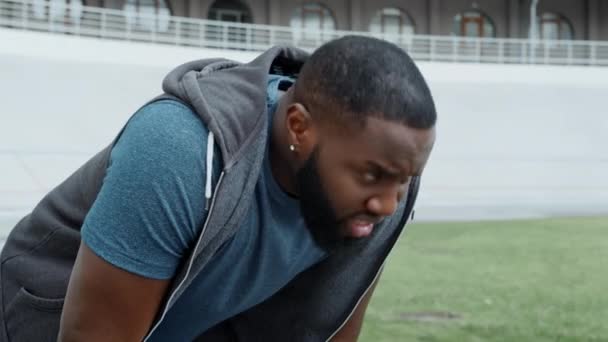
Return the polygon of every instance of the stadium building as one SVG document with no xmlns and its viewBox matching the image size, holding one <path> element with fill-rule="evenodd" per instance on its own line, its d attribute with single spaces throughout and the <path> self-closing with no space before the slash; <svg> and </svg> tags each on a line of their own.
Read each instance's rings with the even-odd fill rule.
<svg viewBox="0 0 608 342">
<path fill-rule="evenodd" d="M 535 7 L 532 0 L 421 0 L 405 1 L 393 0 L 371 1 L 356 0 L 332 1 L 232 0 L 50 0 L 54 15 L 60 16 L 64 14 L 68 20 L 77 16 L 83 5 L 121 10 L 130 13 L 152 14 L 159 17 L 159 26 L 168 27 L 168 16 L 216 20 L 231 22 L 283 26 L 304 30 L 340 30 L 381 32 L 386 33 L 501 38 L 528 38 L 531 14 L 536 8 L 539 37 L 543 39 L 576 40 L 608 40 L 608 2 L 600 0 L 540 0 Z M 45 0 L 33 2 L 41 13 Z"/>
<path fill-rule="evenodd" d="M 529 35 L 530 17 L 532 2 L 527 0 L 481 0 L 475 1 L 463 0 L 365 1 L 361 0 L 339 1 L 299 1 L 257 0 L 244 1 L 232 0 L 203 1 L 189 0 L 88 0 L 87 5 L 141 12 L 234 22 L 286 26 L 302 29 L 367 31 L 390 33 L 433 35 L 452 35 L 472 37 L 525 38 Z M 608 3 L 600 0 L 547 0 L 538 2 L 536 9 L 540 37 L 544 39 L 579 40 L 608 40 Z"/>
</svg>

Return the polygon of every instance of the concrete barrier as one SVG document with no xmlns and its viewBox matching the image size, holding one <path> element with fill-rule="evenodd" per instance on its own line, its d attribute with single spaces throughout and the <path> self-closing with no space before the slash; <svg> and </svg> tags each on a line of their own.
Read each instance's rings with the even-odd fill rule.
<svg viewBox="0 0 608 342">
<path fill-rule="evenodd" d="M 608 214 L 608 112 L 606 105 L 608 90 L 608 68 L 505 65 L 420 63 L 420 67 L 428 80 L 436 100 L 439 116 L 437 145 L 425 174 L 417 208 L 417 219 L 428 220 L 485 219 Z M 44 194 L 72 172 L 86 159 L 109 143 L 127 119 L 138 107 L 159 93 L 163 76 L 176 65 L 198 58 L 225 57 L 245 62 L 254 58 L 255 54 L 232 51 L 209 50 L 97 39 L 0 29 L 0 91 L 2 97 L 0 137 L 0 216 L 12 224 L 19 216 L 29 211 Z"/>
</svg>

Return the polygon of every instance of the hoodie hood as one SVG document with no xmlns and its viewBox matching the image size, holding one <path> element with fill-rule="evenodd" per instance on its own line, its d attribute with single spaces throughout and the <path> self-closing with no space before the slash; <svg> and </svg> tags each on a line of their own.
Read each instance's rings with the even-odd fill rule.
<svg viewBox="0 0 608 342">
<path fill-rule="evenodd" d="M 162 85 L 164 93 L 176 97 L 192 107 L 205 122 L 220 149 L 225 169 L 231 168 L 250 139 L 257 125 L 266 123 L 266 86 L 269 73 L 295 77 L 308 56 L 307 52 L 296 48 L 279 46 L 271 48 L 250 62 L 245 64 L 225 59 L 207 59 L 189 62 L 177 67 L 165 77 Z"/>
</svg>

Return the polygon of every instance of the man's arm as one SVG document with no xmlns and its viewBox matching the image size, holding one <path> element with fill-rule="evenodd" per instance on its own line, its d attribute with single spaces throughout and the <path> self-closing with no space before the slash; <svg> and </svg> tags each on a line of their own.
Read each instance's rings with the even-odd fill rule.
<svg viewBox="0 0 608 342">
<path fill-rule="evenodd" d="M 370 288 L 361 300 L 357 306 L 355 310 L 349 319 L 346 323 L 331 340 L 333 342 L 352 342 L 357 341 L 360 333 L 364 318 L 365 312 L 370 301 L 380 276 L 378 276 Z"/>
<path fill-rule="evenodd" d="M 58 341 L 64 342 L 73 341 L 141 341 L 149 330 L 162 302 L 170 282 L 169 280 L 159 280 L 147 278 L 127 272 L 108 263 L 93 253 L 85 244 L 81 244 L 71 276 L 62 314 Z"/>
<path fill-rule="evenodd" d="M 199 119 L 185 106 L 173 102 L 161 101 L 144 107 L 131 119 L 113 148 L 109 165 L 100 190 L 81 227 L 81 243 L 69 283 L 60 326 L 60 341 L 140 341 L 147 333 L 160 308 L 172 279 L 199 233 L 206 216 L 204 192 L 197 189 L 204 189 L 206 176 L 205 159 L 207 130 Z"/>
</svg>

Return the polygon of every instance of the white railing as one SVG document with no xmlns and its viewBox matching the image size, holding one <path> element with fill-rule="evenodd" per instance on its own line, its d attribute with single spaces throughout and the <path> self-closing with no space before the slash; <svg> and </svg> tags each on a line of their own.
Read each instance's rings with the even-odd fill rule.
<svg viewBox="0 0 608 342">
<path fill-rule="evenodd" d="M 234 23 L 170 16 L 165 13 L 156 14 L 152 11 L 135 12 L 76 5 L 64 5 L 57 7 L 61 1 L 29 0 L 0 0 L 0 27 L 68 34 L 72 35 L 210 48 L 231 49 L 250 51 L 262 51 L 273 45 L 294 45 L 311 51 L 326 41 L 348 34 L 358 34 L 378 37 L 393 42 L 403 48 L 416 60 L 423 61 L 490 63 L 576 65 L 608 66 L 608 42 L 580 41 L 561 41 L 484 38 L 470 38 L 450 36 L 372 34 L 368 32 L 338 31 L 306 31 L 280 26 Z"/>
</svg>

